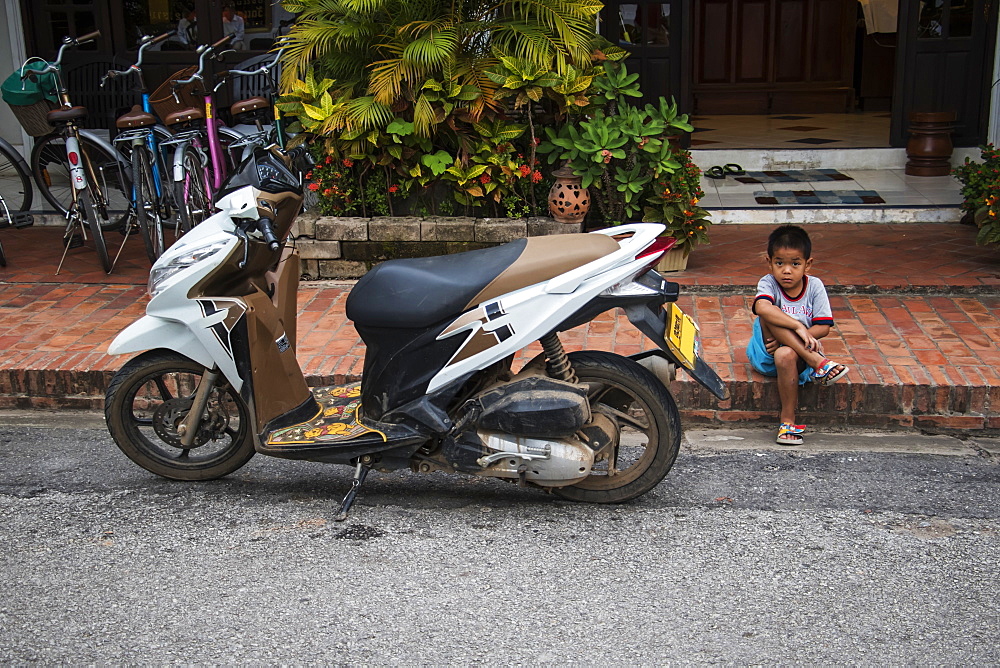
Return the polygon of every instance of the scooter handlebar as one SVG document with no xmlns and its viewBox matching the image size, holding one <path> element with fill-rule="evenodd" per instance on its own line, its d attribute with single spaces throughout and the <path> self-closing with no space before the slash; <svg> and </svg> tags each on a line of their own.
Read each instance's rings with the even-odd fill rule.
<svg viewBox="0 0 1000 668">
<path fill-rule="evenodd" d="M 267 218 L 261 218 L 258 222 L 258 229 L 263 237 L 268 246 L 269 249 L 273 252 L 277 251 L 281 245 L 275 234 L 273 227 L 273 221 Z"/>
</svg>

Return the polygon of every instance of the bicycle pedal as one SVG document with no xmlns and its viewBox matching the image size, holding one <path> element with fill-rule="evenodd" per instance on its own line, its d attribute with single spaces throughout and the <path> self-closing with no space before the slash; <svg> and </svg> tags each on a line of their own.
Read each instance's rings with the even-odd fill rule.
<svg viewBox="0 0 1000 668">
<path fill-rule="evenodd" d="M 68 248 L 71 249 L 82 247 L 84 243 L 83 236 L 80 234 L 73 234 L 69 239 Z"/>
<path fill-rule="evenodd" d="M 118 231 L 122 236 L 126 236 L 137 233 L 141 230 L 136 222 L 132 222 L 130 223 L 124 223 L 120 225 Z"/>
<path fill-rule="evenodd" d="M 12 222 L 11 223 L 15 228 L 20 229 L 33 226 L 34 222 L 33 216 L 30 213 L 24 212 L 11 213 Z"/>
</svg>

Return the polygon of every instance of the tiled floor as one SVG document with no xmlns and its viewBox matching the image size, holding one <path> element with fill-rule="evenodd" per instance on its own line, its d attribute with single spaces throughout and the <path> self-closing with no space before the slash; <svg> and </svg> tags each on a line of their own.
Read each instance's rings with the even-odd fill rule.
<svg viewBox="0 0 1000 668">
<path fill-rule="evenodd" d="M 845 181 L 834 181 L 782 183 L 761 183 L 747 184 L 736 181 L 733 177 L 718 180 L 702 175 L 702 187 L 706 194 L 700 205 L 708 209 L 719 208 L 789 208 L 789 205 L 770 205 L 758 204 L 753 193 L 765 191 L 806 190 L 875 190 L 885 201 L 885 207 L 905 207 L 956 206 L 962 203 L 961 185 L 953 176 L 921 177 L 906 175 L 903 169 L 885 170 L 848 170 L 840 170 L 852 179 Z"/>
<path fill-rule="evenodd" d="M 889 146 L 890 115 L 885 112 L 858 112 L 853 113 L 756 115 L 708 115 L 695 116 L 690 120 L 695 129 L 691 144 L 694 149 L 749 148 L 869 148 Z"/>
<path fill-rule="evenodd" d="M 1000 272 L 1000 253 L 974 245 L 975 228 L 959 225 L 824 225 L 811 226 L 816 262 L 813 272 L 829 284 L 837 327 L 824 344 L 829 355 L 853 368 L 846 381 L 826 389 L 808 387 L 801 394 L 802 419 L 812 424 L 974 429 L 1000 428 Z M 5 328 L 0 333 L 0 407 L 69 406 L 99 408 L 109 376 L 123 361 L 103 353 L 115 334 L 144 312 L 147 265 L 134 255 L 111 277 L 94 270 L 97 260 L 82 248 L 61 277 L 51 275 L 58 255 L 58 229 L 0 230 L 12 262 L 0 272 L 0 310 Z M 701 323 L 705 358 L 729 384 L 734 397 L 720 404 L 681 373 L 673 388 L 687 421 L 773 420 L 778 404 L 774 384 L 751 372 L 744 351 L 750 329 L 749 294 L 764 269 L 762 254 L 768 230 L 757 225 L 724 225 L 712 229 L 712 244 L 695 250 L 687 270 L 668 276 L 682 285 L 681 305 Z M 359 377 L 365 350 L 343 310 L 350 283 L 304 283 L 299 293 L 299 359 L 312 384 L 329 384 Z M 568 349 L 593 348 L 632 354 L 651 346 L 620 314 L 608 313 L 562 336 Z M 539 352 L 537 343 L 522 353 L 522 360 Z"/>
</svg>

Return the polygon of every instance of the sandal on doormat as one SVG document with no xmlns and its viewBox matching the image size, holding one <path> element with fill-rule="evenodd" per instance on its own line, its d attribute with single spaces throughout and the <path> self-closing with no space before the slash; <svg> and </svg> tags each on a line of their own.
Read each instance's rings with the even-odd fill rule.
<svg viewBox="0 0 1000 668">
<path fill-rule="evenodd" d="M 831 384 L 846 375 L 849 370 L 847 366 L 824 359 L 820 366 L 815 368 L 813 376 L 814 381 L 824 386 Z"/>
<path fill-rule="evenodd" d="M 745 170 L 739 165 L 734 163 L 731 163 L 724 165 L 723 169 L 726 175 L 733 176 L 742 176 L 746 174 Z"/>
<path fill-rule="evenodd" d="M 785 423 L 781 423 L 777 434 L 776 443 L 780 445 L 786 445 L 790 446 L 795 445 L 800 445 L 804 442 L 801 436 L 801 432 L 796 431 L 796 425 Z"/>
<path fill-rule="evenodd" d="M 727 175 L 723 167 L 721 166 L 714 166 L 703 172 L 708 178 L 717 179 L 725 179 Z"/>
</svg>

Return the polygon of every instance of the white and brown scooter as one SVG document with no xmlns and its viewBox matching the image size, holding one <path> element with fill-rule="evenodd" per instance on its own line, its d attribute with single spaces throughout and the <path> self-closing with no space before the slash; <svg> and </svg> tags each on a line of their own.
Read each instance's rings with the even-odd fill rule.
<svg viewBox="0 0 1000 668">
<path fill-rule="evenodd" d="M 666 385 L 678 365 L 722 400 L 729 394 L 719 377 L 702 361 L 696 324 L 675 305 L 680 287 L 651 269 L 666 247 L 657 237 L 664 227 L 652 224 L 628 225 L 593 233 L 523 239 L 497 247 L 441 257 L 393 260 L 380 264 L 357 283 L 347 299 L 347 313 L 367 347 L 362 382 L 340 387 L 309 388 L 295 356 L 297 253 L 283 243 L 303 201 L 300 180 L 277 151 L 256 150 L 229 180 L 218 201 L 220 211 L 183 236 L 152 266 L 146 315 L 121 332 L 108 349 L 111 354 L 140 353 L 117 372 L 106 394 L 106 418 L 113 439 L 131 460 L 158 475 L 177 480 L 210 480 L 237 470 L 256 453 L 355 466 L 354 483 L 337 516 L 343 519 L 368 471 L 409 467 L 418 472 L 440 471 L 510 479 L 580 501 L 606 503 L 628 501 L 654 488 L 669 471 L 678 452 L 681 430 L 676 406 Z M 657 347 L 631 358 L 602 351 L 565 352 L 557 335 L 618 307 Z M 539 340 L 545 352 L 522 368 L 512 368 L 516 352 Z"/>
</svg>

